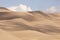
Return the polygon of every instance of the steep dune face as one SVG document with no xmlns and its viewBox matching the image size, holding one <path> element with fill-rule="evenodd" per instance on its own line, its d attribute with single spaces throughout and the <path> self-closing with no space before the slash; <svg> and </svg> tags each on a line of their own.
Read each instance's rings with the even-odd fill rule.
<svg viewBox="0 0 60 40">
<path fill-rule="evenodd" d="M 24 12 L 14 12 L 9 10 L 5 8 L 3 8 L 1 7 L 0 9 L 4 9 L 2 10 L 0 10 L 0 29 L 3 29 L 1 30 L 11 33 L 8 35 L 12 34 L 11 35 L 18 37 L 18 39 L 24 40 L 47 40 L 45 39 L 51 40 L 60 40 L 60 21 L 59 23 L 60 18 L 59 20 L 60 16 L 58 14 L 60 13 L 56 14 L 46 14 L 40 11 Z M 4 10 L 5 10 L 5 11 L 4 12 Z M 31 33 L 31 34 L 30 35 L 30 33 Z M 38 34 L 38 35 L 37 36 L 37 34 Z M 58 35 L 59 35 L 59 36 L 58 37 Z M 13 38 L 13 40 L 14 40 L 14 39 Z M 44 38 L 44 39 L 43 39 L 43 38 Z"/>
</svg>

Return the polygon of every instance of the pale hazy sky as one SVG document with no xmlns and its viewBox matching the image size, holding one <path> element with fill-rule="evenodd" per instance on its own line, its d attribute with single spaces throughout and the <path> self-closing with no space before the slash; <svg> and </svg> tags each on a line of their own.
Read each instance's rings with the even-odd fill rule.
<svg viewBox="0 0 60 40">
<path fill-rule="evenodd" d="M 60 0 L 0 0 L 0 6 L 5 7 L 10 7 L 15 6 L 19 6 L 20 4 L 28 6 L 33 10 L 44 10 L 42 11 L 47 10 L 48 11 L 53 9 L 54 11 L 58 10 L 56 11 L 60 11 Z"/>
</svg>

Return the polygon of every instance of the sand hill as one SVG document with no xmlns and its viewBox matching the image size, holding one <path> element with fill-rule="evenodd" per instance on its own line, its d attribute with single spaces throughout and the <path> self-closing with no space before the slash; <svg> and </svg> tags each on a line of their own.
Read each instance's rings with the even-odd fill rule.
<svg viewBox="0 0 60 40">
<path fill-rule="evenodd" d="M 32 11 L 28 12 L 14 12 L 6 8 L 2 7 L 0 7 L 0 40 L 60 40 L 60 13 L 48 14 L 44 13 L 40 11 L 34 11 L 30 12 Z"/>
</svg>

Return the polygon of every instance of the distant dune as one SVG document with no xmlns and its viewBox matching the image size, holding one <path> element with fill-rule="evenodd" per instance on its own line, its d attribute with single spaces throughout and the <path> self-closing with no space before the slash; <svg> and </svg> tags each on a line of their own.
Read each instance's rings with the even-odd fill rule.
<svg viewBox="0 0 60 40">
<path fill-rule="evenodd" d="M 15 12 L 3 7 L 0 7 L 0 40 L 60 40 L 60 13 L 49 14 L 48 12 L 48 14 L 40 11 L 35 11 L 21 12 Z M 5 38 L 5 36 L 6 36 L 6 37 Z M 2 38 L 1 39 L 1 37 L 2 37 Z"/>
</svg>

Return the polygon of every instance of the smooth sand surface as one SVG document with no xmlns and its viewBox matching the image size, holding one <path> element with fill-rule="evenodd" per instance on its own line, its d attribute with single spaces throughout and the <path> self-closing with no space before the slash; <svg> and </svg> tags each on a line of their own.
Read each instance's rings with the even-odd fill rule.
<svg viewBox="0 0 60 40">
<path fill-rule="evenodd" d="M 21 40 L 19 38 L 12 35 L 5 31 L 0 29 L 0 40 Z"/>
<path fill-rule="evenodd" d="M 1 9 L 0 7 L 0 40 L 60 40 L 60 14 L 59 16 L 60 13 L 50 14 L 46 14 L 40 11 L 24 12 L 13 12 L 7 9 L 2 7 Z"/>
</svg>

